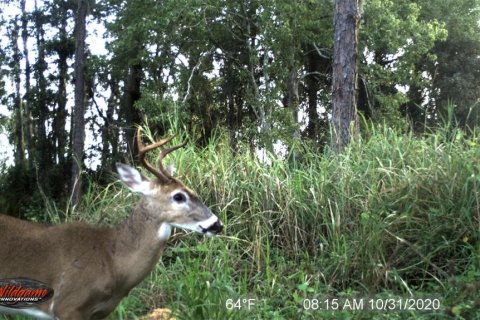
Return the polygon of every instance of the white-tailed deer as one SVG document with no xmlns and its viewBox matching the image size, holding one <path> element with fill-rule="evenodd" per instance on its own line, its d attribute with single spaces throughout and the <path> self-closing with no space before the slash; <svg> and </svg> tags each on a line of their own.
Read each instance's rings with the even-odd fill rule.
<svg viewBox="0 0 480 320">
<path fill-rule="evenodd" d="M 211 236 L 221 231 L 223 226 L 219 219 L 202 203 L 195 193 L 171 175 L 170 171 L 163 167 L 162 161 L 167 154 L 185 145 L 185 143 L 169 148 L 162 147 L 172 139 L 166 139 L 147 146 L 142 145 L 139 129 L 137 135 L 140 160 L 143 166 L 156 177 L 151 180 L 145 179 L 136 169 L 124 164 L 118 164 L 117 168 L 120 178 L 132 191 L 141 193 L 143 196 L 129 217 L 122 224 L 115 228 L 103 228 L 79 222 L 50 226 L 25 221 L 0 214 L 0 279 L 13 278 L 26 278 L 42 282 L 54 290 L 53 297 L 43 303 L 31 305 L 22 309 L 0 306 L 0 313 L 29 315 L 41 319 L 68 319 L 72 320 L 101 319 L 111 313 L 123 297 L 149 274 L 157 262 L 170 235 L 172 226 L 194 231 Z M 156 168 L 144 157 L 148 151 L 159 147 L 163 148 Z"/>
</svg>

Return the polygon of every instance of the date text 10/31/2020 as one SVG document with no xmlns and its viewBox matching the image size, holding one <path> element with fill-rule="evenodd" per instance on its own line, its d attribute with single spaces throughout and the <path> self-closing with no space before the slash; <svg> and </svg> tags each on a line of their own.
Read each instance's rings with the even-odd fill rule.
<svg viewBox="0 0 480 320">
<path fill-rule="evenodd" d="M 380 311 L 384 312 L 393 311 L 436 311 L 441 310 L 441 300 L 437 298 L 341 298 L 328 298 L 324 299 L 303 299 L 303 310 L 334 311 Z"/>
</svg>

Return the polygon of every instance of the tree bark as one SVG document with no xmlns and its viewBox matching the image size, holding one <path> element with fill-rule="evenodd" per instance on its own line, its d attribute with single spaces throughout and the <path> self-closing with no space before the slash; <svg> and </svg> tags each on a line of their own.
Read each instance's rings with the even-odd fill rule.
<svg viewBox="0 0 480 320">
<path fill-rule="evenodd" d="M 105 123 L 101 130 L 102 134 L 102 144 L 101 163 L 101 167 L 107 170 L 113 169 L 114 163 L 119 160 L 118 157 L 118 127 L 115 121 L 114 116 L 116 108 L 118 104 L 118 97 L 120 96 L 119 89 L 118 80 L 112 77 L 109 81 L 109 85 L 111 93 L 107 103 L 107 108 L 106 115 L 104 119 Z"/>
<path fill-rule="evenodd" d="M 83 163 L 84 144 L 85 134 L 85 121 L 84 117 L 85 113 L 85 61 L 86 57 L 85 50 L 86 28 L 87 0 L 78 0 L 78 5 L 75 24 L 75 37 L 76 41 L 75 60 L 74 72 L 75 76 L 74 103 L 74 111 L 72 151 L 73 161 L 72 160 L 71 191 L 71 197 L 72 205 L 78 205 L 82 192 L 82 184 L 81 171 Z"/>
<path fill-rule="evenodd" d="M 318 103 L 317 94 L 320 88 L 316 73 L 318 69 L 318 57 L 312 45 L 306 48 L 308 49 L 306 57 L 307 60 L 305 66 L 309 74 L 305 79 L 307 94 L 308 101 L 307 108 L 308 120 L 308 124 L 306 128 L 306 133 L 309 138 L 313 140 L 318 142 L 319 132 L 319 126 L 320 122 L 319 115 L 317 111 L 317 107 Z"/>
<path fill-rule="evenodd" d="M 15 149 L 14 148 L 15 165 L 23 168 L 25 164 L 25 156 L 24 133 L 24 120 L 21 93 L 21 65 L 20 67 L 21 59 L 20 50 L 18 46 L 19 32 L 19 28 L 17 18 L 15 18 L 13 22 L 14 23 L 11 34 L 13 57 L 13 77 L 15 85 L 14 105 L 15 123 L 15 133 L 13 137 Z"/>
<path fill-rule="evenodd" d="M 34 74 L 36 81 L 36 94 L 35 99 L 32 103 L 33 113 L 35 121 L 35 135 L 36 139 L 35 158 L 36 165 L 39 173 L 39 180 L 41 185 L 45 185 L 47 173 L 50 170 L 52 162 L 52 152 L 51 144 L 48 139 L 46 123 L 49 117 L 49 109 L 48 107 L 50 98 L 47 92 L 48 82 L 45 76 L 45 72 L 48 68 L 48 64 L 46 60 L 45 39 L 45 32 L 44 27 L 46 18 L 44 14 L 36 14 L 35 17 L 36 41 L 38 52 L 38 57 L 34 67 L 35 72 Z M 37 1 L 35 1 L 35 11 L 40 13 L 40 11 Z"/>
<path fill-rule="evenodd" d="M 30 89 L 31 67 L 29 59 L 28 40 L 28 14 L 26 11 L 26 0 L 21 0 L 22 20 L 22 32 L 23 50 L 23 54 L 25 62 L 25 93 L 24 108 L 25 142 L 27 150 L 28 160 L 28 168 L 33 168 L 34 152 L 34 145 L 32 139 L 32 117 L 30 105 L 31 101 L 30 96 Z"/>
<path fill-rule="evenodd" d="M 299 120 L 298 118 L 300 102 L 299 91 L 299 85 L 298 68 L 295 62 L 296 59 L 293 53 L 288 64 L 287 89 L 284 105 L 291 110 L 292 120 L 293 124 L 298 124 Z M 295 142 L 289 147 L 289 162 L 297 162 L 300 158 L 300 154 L 297 147 Z M 293 132 L 294 141 L 300 141 L 301 135 L 300 128 L 296 127 Z M 273 144 L 271 150 L 273 153 Z"/>
<path fill-rule="evenodd" d="M 133 64 L 129 69 L 125 82 L 124 91 L 124 97 L 122 107 L 122 113 L 126 124 L 125 137 L 127 144 L 127 149 L 132 155 L 136 155 L 138 150 L 135 141 L 135 134 L 136 130 L 135 125 L 141 124 L 141 117 L 140 112 L 136 109 L 135 104 L 141 97 L 140 86 L 143 79 L 143 67 L 139 64 Z"/>
<path fill-rule="evenodd" d="M 343 150 L 350 142 L 353 136 L 358 135 L 358 118 L 356 106 L 357 78 L 358 34 L 360 21 L 360 12 L 361 0 L 337 0 L 335 5 L 334 28 L 334 49 L 332 79 L 332 101 L 333 105 L 332 120 L 333 138 L 332 145 L 334 150 L 339 151 Z"/>
<path fill-rule="evenodd" d="M 59 18 L 61 19 L 59 29 L 59 38 L 62 43 L 57 46 L 59 76 L 58 77 L 57 107 L 53 121 L 53 128 L 56 141 L 56 153 L 61 170 L 63 171 L 67 162 L 66 157 L 68 141 L 68 136 L 66 131 L 67 111 L 66 107 L 67 103 L 67 85 L 69 76 L 68 73 L 68 57 L 73 53 L 69 45 L 69 36 L 67 30 L 67 23 L 68 16 L 66 8 L 59 6 L 61 11 Z"/>
</svg>

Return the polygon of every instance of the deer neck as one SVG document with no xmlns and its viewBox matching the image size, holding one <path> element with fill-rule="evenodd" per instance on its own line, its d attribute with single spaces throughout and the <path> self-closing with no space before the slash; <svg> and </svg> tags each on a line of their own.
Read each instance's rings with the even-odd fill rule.
<svg viewBox="0 0 480 320">
<path fill-rule="evenodd" d="M 142 279 L 148 275 L 158 261 L 163 250 L 170 235 L 171 227 L 163 222 L 157 215 L 153 216 L 148 214 L 148 202 L 142 199 L 138 204 L 131 214 L 117 229 L 115 233 L 114 248 L 114 255 L 116 270 L 122 277 L 122 284 L 128 287 L 132 287 L 139 283 Z"/>
</svg>

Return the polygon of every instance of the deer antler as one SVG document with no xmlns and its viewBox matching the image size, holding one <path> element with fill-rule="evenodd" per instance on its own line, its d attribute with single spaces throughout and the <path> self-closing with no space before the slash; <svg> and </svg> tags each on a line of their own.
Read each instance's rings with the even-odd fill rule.
<svg viewBox="0 0 480 320">
<path fill-rule="evenodd" d="M 137 133 L 137 139 L 139 160 L 144 167 L 154 175 L 163 183 L 168 183 L 175 179 L 164 167 L 162 162 L 165 156 L 173 151 L 186 145 L 186 141 L 179 145 L 174 146 L 169 148 L 162 149 L 159 159 L 157 162 L 158 170 L 145 158 L 145 154 L 149 151 L 159 147 L 161 147 L 171 141 L 174 137 L 167 138 L 146 146 L 142 143 L 141 138 L 141 128 L 138 128 Z"/>
</svg>

